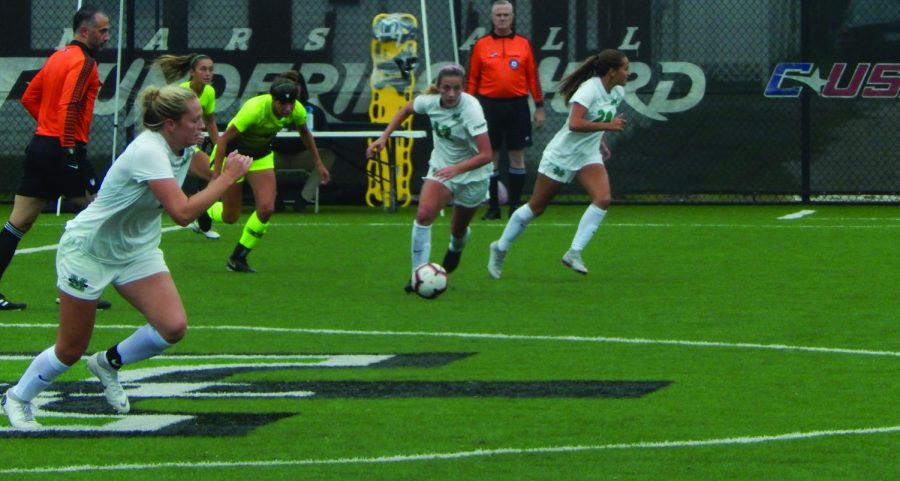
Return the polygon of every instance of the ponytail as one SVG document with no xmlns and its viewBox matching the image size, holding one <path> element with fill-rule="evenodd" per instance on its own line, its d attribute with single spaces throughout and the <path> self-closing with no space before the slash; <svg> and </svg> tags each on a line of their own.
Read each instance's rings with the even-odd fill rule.
<svg viewBox="0 0 900 481">
<path fill-rule="evenodd" d="M 597 54 L 590 56 L 573 72 L 560 81 L 558 92 L 563 95 L 567 102 L 569 101 L 582 83 L 595 76 L 603 77 L 610 69 L 620 68 L 624 63 L 626 57 L 622 52 L 612 49 L 606 49 Z"/>
<path fill-rule="evenodd" d="M 211 58 L 207 55 L 194 53 L 179 56 L 166 54 L 159 57 L 153 63 L 158 65 L 162 71 L 168 84 L 177 81 L 195 67 L 196 64 L 199 60 Z"/>
</svg>

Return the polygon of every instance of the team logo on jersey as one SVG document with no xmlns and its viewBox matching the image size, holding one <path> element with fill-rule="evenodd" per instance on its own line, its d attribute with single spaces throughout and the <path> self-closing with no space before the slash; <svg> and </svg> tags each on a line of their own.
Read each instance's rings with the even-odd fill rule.
<svg viewBox="0 0 900 481">
<path fill-rule="evenodd" d="M 820 72 L 820 68 L 813 63 L 779 63 L 775 68 L 764 92 L 765 97 L 782 98 L 795 98 L 800 96 L 805 85 L 822 98 L 854 98 L 858 96 L 865 98 L 897 98 L 900 93 L 900 63 L 880 63 L 873 65 L 869 63 L 859 63 L 850 71 L 847 63 L 835 63 L 825 78 Z"/>
<path fill-rule="evenodd" d="M 451 128 L 452 127 L 440 124 L 435 120 L 432 124 L 432 128 L 434 133 L 437 137 L 449 140 L 451 137 Z"/>
<path fill-rule="evenodd" d="M 509 61 L 509 65 L 512 70 L 517 70 L 520 64 L 518 60 L 516 59 L 512 59 Z"/>
</svg>

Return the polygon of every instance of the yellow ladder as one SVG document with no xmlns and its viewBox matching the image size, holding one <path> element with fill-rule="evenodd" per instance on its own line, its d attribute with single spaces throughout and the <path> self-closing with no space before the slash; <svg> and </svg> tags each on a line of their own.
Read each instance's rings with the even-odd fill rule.
<svg viewBox="0 0 900 481">
<path fill-rule="evenodd" d="M 372 24 L 374 37 L 370 44 L 373 70 L 370 80 L 371 98 L 369 109 L 370 122 L 387 124 L 400 109 L 412 100 L 415 84 L 415 75 L 412 69 L 417 56 L 417 45 L 418 21 L 414 15 L 406 13 L 380 13 L 373 18 Z M 403 206 L 409 205 L 412 199 L 410 184 L 413 170 L 411 154 L 414 139 L 397 137 L 389 140 L 393 144 L 391 148 L 381 150 L 379 159 L 368 159 L 366 168 L 368 181 L 366 202 L 369 206 L 388 205 L 391 201 L 391 189 L 396 187 L 395 198 L 397 203 Z M 412 130 L 412 115 L 401 124 L 400 129 Z M 388 158 L 388 154 L 393 154 L 393 159 Z"/>
</svg>

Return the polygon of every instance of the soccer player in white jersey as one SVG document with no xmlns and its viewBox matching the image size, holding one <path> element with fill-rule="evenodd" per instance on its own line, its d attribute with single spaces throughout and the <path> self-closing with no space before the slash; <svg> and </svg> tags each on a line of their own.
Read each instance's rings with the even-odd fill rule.
<svg viewBox="0 0 900 481">
<path fill-rule="evenodd" d="M 188 170 L 195 145 L 202 141 L 203 116 L 197 97 L 191 90 L 172 85 L 146 88 L 141 96 L 143 132 L 133 141 L 111 166 L 95 201 L 68 223 L 59 244 L 56 262 L 60 303 L 60 321 L 55 345 L 41 352 L 32 362 L 18 382 L 3 395 L 0 405 L 14 428 L 22 430 L 40 429 L 32 411 L 31 401 L 81 358 L 89 344 L 95 321 L 97 302 L 105 287 L 112 284 L 122 297 L 147 317 L 147 324 L 108 350 L 95 353 L 87 361 L 88 368 L 102 383 L 107 401 L 119 414 L 130 411 L 129 400 L 118 380 L 117 372 L 122 366 L 150 358 L 181 340 L 187 328 L 187 317 L 181 299 L 159 248 L 162 212 L 167 212 L 178 225 L 187 226 L 219 198 L 231 184 L 246 173 L 252 159 L 232 152 L 223 174 L 190 198 L 180 188 Z"/>
<path fill-rule="evenodd" d="M 604 131 L 623 131 L 625 124 L 624 118 L 615 112 L 625 96 L 624 86 L 629 75 L 629 59 L 618 50 L 608 49 L 590 57 L 575 71 L 561 81 L 559 91 L 569 103 L 570 112 L 567 123 L 562 126 L 544 150 L 535 185 L 529 202 L 516 210 L 508 222 L 500 239 L 491 243 L 488 267 L 489 276 L 500 279 L 505 257 L 513 242 L 536 217 L 540 216 L 563 186 L 577 179 L 591 198 L 591 203 L 582 216 L 569 250 L 563 255 L 561 262 L 579 274 L 587 274 L 588 270 L 582 259 L 582 251 L 589 242 L 605 217 L 611 198 L 608 174 L 603 163 L 609 152 L 602 140 Z"/>
<path fill-rule="evenodd" d="M 391 135 L 405 119 L 414 113 L 428 115 L 433 131 L 433 146 L 427 174 L 420 192 L 417 212 L 413 226 L 411 247 L 412 269 L 429 262 L 431 250 L 431 227 L 434 220 L 448 203 L 453 200 L 450 243 L 442 263 L 448 274 L 458 267 L 463 248 L 470 237 L 469 224 L 486 195 L 492 169 L 490 165 L 492 154 L 485 117 L 477 99 L 464 92 L 465 72 L 461 65 L 451 64 L 440 69 L 435 82 L 426 93 L 417 97 L 397 112 L 381 136 L 367 147 L 367 155 L 371 158 L 384 148 Z M 406 284 L 405 292 L 412 292 L 411 282 Z"/>
</svg>

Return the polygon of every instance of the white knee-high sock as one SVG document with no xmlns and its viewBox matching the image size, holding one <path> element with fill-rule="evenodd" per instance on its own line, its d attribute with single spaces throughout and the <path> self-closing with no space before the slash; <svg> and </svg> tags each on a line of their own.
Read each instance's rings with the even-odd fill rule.
<svg viewBox="0 0 900 481">
<path fill-rule="evenodd" d="M 161 353 L 172 345 L 163 339 L 156 329 L 148 324 L 143 326 L 113 348 L 117 351 L 121 364 L 116 366 L 118 360 L 109 359 L 111 355 L 107 354 L 107 360 L 111 365 L 117 369 L 123 365 L 134 363 L 153 357 Z"/>
<path fill-rule="evenodd" d="M 66 372 L 70 367 L 61 362 L 57 357 L 55 353 L 55 345 L 40 353 L 32 362 L 16 385 L 9 390 L 14 398 L 22 402 L 30 402 L 39 394 L 44 390 L 60 375 Z"/>
<path fill-rule="evenodd" d="M 414 222 L 412 233 L 411 251 L 412 267 L 413 272 L 419 265 L 427 263 L 430 259 L 431 245 L 431 226 L 422 226 Z"/>
<path fill-rule="evenodd" d="M 571 245 L 571 250 L 581 251 L 585 248 L 604 219 L 607 211 L 593 204 L 591 204 L 585 211 L 579 223 L 579 225 Z"/>
<path fill-rule="evenodd" d="M 507 224 L 501 237 L 498 241 L 498 246 L 501 250 L 505 251 L 510 248 L 512 243 L 528 226 L 535 216 L 529 205 L 526 203 L 519 207 L 511 216 Z"/>
</svg>

